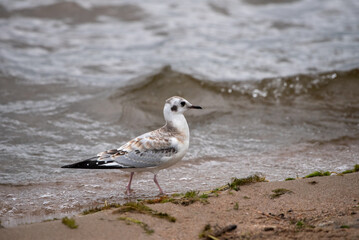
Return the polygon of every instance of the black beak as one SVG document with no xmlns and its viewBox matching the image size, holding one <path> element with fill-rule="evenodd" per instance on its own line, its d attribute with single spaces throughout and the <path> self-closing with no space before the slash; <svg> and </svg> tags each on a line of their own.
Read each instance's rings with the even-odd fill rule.
<svg viewBox="0 0 359 240">
<path fill-rule="evenodd" d="M 193 105 L 188 108 L 193 109 L 202 109 L 202 107 L 198 106 L 193 106 Z"/>
</svg>

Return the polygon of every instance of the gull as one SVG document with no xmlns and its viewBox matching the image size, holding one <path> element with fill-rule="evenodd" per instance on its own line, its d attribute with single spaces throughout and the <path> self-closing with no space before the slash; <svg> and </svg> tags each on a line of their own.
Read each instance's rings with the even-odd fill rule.
<svg viewBox="0 0 359 240">
<path fill-rule="evenodd" d="M 129 182 L 126 188 L 126 194 L 130 195 L 132 191 L 131 186 L 133 176 L 135 172 L 151 172 L 155 175 L 153 179 L 159 190 L 161 195 L 164 194 L 157 180 L 157 175 L 160 170 L 170 167 L 182 159 L 185 155 L 188 149 L 190 136 L 189 129 L 186 119 L 183 114 L 188 110 L 193 109 L 202 109 L 202 107 L 193 105 L 185 99 L 176 95 L 166 100 L 163 111 L 166 124 L 162 127 L 158 129 L 141 135 L 135 138 L 118 148 L 105 151 L 99 153 L 93 157 L 73 164 L 62 166 L 62 168 L 108 169 L 112 169 L 116 168 L 121 170 L 130 172 L 130 177 Z"/>
</svg>

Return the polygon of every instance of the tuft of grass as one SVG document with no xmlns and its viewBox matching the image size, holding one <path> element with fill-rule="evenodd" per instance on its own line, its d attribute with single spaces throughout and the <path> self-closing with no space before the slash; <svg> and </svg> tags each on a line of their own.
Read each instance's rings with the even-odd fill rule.
<svg viewBox="0 0 359 240">
<path fill-rule="evenodd" d="M 210 196 L 209 195 L 204 193 L 200 195 L 199 194 L 199 198 L 206 199 Z"/>
<path fill-rule="evenodd" d="M 357 172 L 359 171 L 359 164 L 356 164 L 353 169 L 350 169 L 342 172 L 342 174 L 345 174 Z"/>
<path fill-rule="evenodd" d="M 165 203 L 170 202 L 174 199 L 170 198 L 166 197 L 168 198 L 164 198 L 158 203 Z"/>
<path fill-rule="evenodd" d="M 295 180 L 295 178 L 286 178 L 285 181 L 288 181 Z"/>
<path fill-rule="evenodd" d="M 172 197 L 180 197 L 184 194 L 179 193 L 176 193 L 172 194 Z"/>
<path fill-rule="evenodd" d="M 303 228 L 305 225 L 303 221 L 297 221 L 296 226 L 298 228 Z"/>
<path fill-rule="evenodd" d="M 177 204 L 179 204 L 183 206 L 188 206 L 200 200 L 200 199 L 197 194 L 193 194 L 195 193 L 194 191 L 190 191 L 183 195 L 182 197 L 174 199 L 172 202 L 172 203 Z"/>
<path fill-rule="evenodd" d="M 172 216 L 167 213 L 160 212 L 156 212 L 158 213 L 155 213 L 155 217 L 156 216 L 160 218 L 163 218 L 169 221 L 170 222 L 176 222 L 176 218 Z"/>
<path fill-rule="evenodd" d="M 341 225 L 340 228 L 346 228 L 347 229 L 351 227 L 347 225 L 346 225 Z"/>
<path fill-rule="evenodd" d="M 189 191 L 184 194 L 184 198 L 194 198 L 198 197 L 198 192 L 193 190 L 194 191 Z"/>
<path fill-rule="evenodd" d="M 304 177 L 305 178 L 319 177 L 324 176 L 329 176 L 332 174 L 328 171 L 324 171 L 326 172 L 320 171 L 316 171 Z"/>
<path fill-rule="evenodd" d="M 133 218 L 127 217 L 119 217 L 118 220 L 121 220 L 126 222 L 126 224 L 130 224 L 133 223 L 138 225 L 144 229 L 144 230 L 147 234 L 151 234 L 154 233 L 154 230 L 149 227 L 148 224 L 145 223 L 139 220 Z"/>
<path fill-rule="evenodd" d="M 228 183 L 228 187 L 233 190 L 237 191 L 240 190 L 240 186 L 241 186 L 257 182 L 263 182 L 267 181 L 264 176 L 254 175 L 253 175 L 246 178 L 232 178 L 232 179 L 231 183 Z"/>
<path fill-rule="evenodd" d="M 100 207 L 97 207 L 84 210 L 82 213 L 84 215 L 92 214 L 97 212 L 105 210 L 114 208 L 118 208 L 122 206 L 123 205 L 115 203 L 107 204 L 107 202 L 105 202 L 104 206 Z"/>
<path fill-rule="evenodd" d="M 133 212 L 150 215 L 154 217 L 165 219 L 170 222 L 176 222 L 176 218 L 166 213 L 159 212 L 150 208 L 142 203 L 130 202 L 125 204 L 113 212 L 114 214 L 119 213 Z"/>
<path fill-rule="evenodd" d="M 243 199 L 249 199 L 251 198 L 247 196 L 243 196 Z"/>
<path fill-rule="evenodd" d="M 199 191 L 189 191 L 183 194 L 177 195 L 175 195 L 179 197 L 170 199 L 170 202 L 176 204 L 180 204 L 184 206 L 187 206 L 196 202 L 200 202 L 204 204 L 208 204 L 208 200 L 206 200 L 210 197 L 208 193 L 205 193 L 199 194 Z"/>
<path fill-rule="evenodd" d="M 270 195 L 271 200 L 272 199 L 277 198 L 284 194 L 289 193 L 294 193 L 290 190 L 282 188 L 279 188 L 271 191 L 274 193 Z"/>
<path fill-rule="evenodd" d="M 92 208 L 84 210 L 82 213 L 84 215 L 92 214 L 97 212 L 102 211 L 102 207 L 94 207 L 96 208 Z"/>
<path fill-rule="evenodd" d="M 236 202 L 233 208 L 235 210 L 239 210 L 239 206 L 238 202 Z"/>
<path fill-rule="evenodd" d="M 296 220 L 293 219 L 293 222 L 290 223 L 295 224 L 296 227 L 299 231 L 299 229 L 310 228 L 315 228 L 315 226 L 308 224 L 305 219 L 296 221 Z"/>
<path fill-rule="evenodd" d="M 79 227 L 78 226 L 75 221 L 75 219 L 66 217 L 62 218 L 62 223 L 71 229 L 75 229 Z"/>
<path fill-rule="evenodd" d="M 167 197 L 169 196 L 164 195 L 166 196 L 162 196 L 159 198 L 153 199 L 149 199 L 142 201 L 149 204 L 164 203 L 170 202 L 174 199 Z"/>
<path fill-rule="evenodd" d="M 155 199 L 151 199 L 145 200 L 143 202 L 148 204 L 165 203 L 169 202 L 175 204 L 180 204 L 184 206 L 187 206 L 194 203 L 199 201 L 200 202 L 204 204 L 208 204 L 208 200 L 207 199 L 212 196 L 210 195 L 213 191 L 202 192 L 201 194 L 199 193 L 201 192 L 192 190 L 185 193 L 181 193 L 181 194 L 177 193 L 173 194 L 169 197 L 170 196 L 163 196 L 159 198 Z"/>
</svg>

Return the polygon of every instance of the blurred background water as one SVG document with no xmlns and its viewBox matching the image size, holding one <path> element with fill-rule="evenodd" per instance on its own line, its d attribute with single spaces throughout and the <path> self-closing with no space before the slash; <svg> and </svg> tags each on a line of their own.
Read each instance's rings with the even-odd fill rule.
<svg viewBox="0 0 359 240">
<path fill-rule="evenodd" d="M 135 136 L 162 126 L 164 122 L 162 112 L 164 101 L 175 94 L 205 108 L 202 112 L 188 112 L 187 117 L 191 132 L 191 145 L 188 153 L 182 162 L 159 173 L 159 182 L 168 193 L 209 189 L 225 184 L 232 177 L 244 177 L 256 173 L 262 173 L 270 180 L 282 180 L 287 177 L 302 176 L 316 170 L 341 171 L 350 168 L 359 161 L 359 2 L 355 0 L 283 0 L 167 1 L 151 0 L 147 1 L 81 0 L 62 1 L 50 0 L 28 0 L 24 1 L 0 0 L 0 213 L 2 224 L 8 226 L 69 214 L 105 201 L 120 202 L 125 199 L 124 189 L 128 179 L 128 173 L 112 170 L 60 170 L 60 166 L 81 160 L 105 149 L 116 148 Z M 158 194 L 150 173 L 139 173 L 134 180 L 135 198 L 153 197 Z"/>
</svg>

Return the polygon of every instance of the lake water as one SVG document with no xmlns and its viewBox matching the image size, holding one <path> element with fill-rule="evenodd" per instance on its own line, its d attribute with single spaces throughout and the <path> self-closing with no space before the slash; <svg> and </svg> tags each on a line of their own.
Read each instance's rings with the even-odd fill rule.
<svg viewBox="0 0 359 240">
<path fill-rule="evenodd" d="M 359 2 L 355 0 L 338 0 L 316 1 L 308 0 L 162 1 L 158 0 L 142 1 L 80 1 L 31 0 L 23 1 L 1 0 L 0 6 L 0 213 L 2 225 L 9 226 L 68 215 L 103 202 L 122 202 L 126 200 L 125 188 L 130 174 L 116 170 L 86 170 L 60 169 L 62 165 L 77 162 L 101 151 L 118 147 L 134 137 L 164 125 L 162 111 L 165 100 L 174 95 L 183 96 L 192 103 L 204 107 L 203 111 L 189 111 L 186 115 L 190 128 L 191 136 L 189 152 L 180 163 L 159 173 L 158 178 L 163 189 L 168 193 L 210 189 L 228 183 L 232 177 L 246 177 L 255 173 L 262 173 L 270 180 L 282 180 L 288 177 L 303 176 L 316 170 L 344 171 L 359 163 Z M 135 191 L 134 198 L 154 197 L 159 193 L 150 173 L 135 174 L 133 185 Z"/>
</svg>

